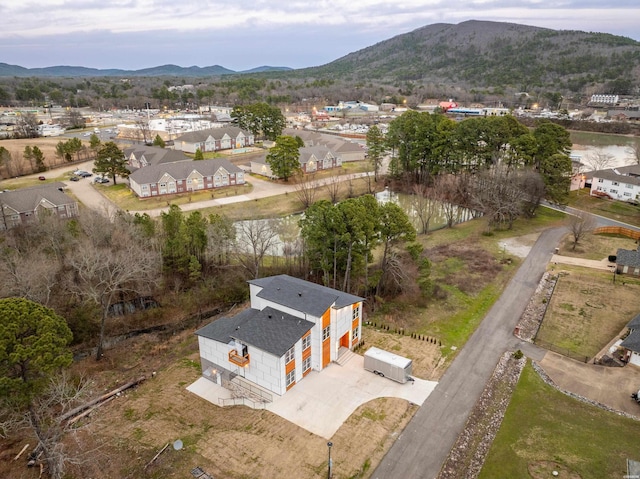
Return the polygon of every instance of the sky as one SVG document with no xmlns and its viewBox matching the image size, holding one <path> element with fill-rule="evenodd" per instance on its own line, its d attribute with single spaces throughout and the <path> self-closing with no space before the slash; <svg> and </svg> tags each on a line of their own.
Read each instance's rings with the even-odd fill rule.
<svg viewBox="0 0 640 479">
<path fill-rule="evenodd" d="M 63 65 L 134 70 L 167 64 L 175 64 L 183 67 L 220 65 L 231 70 L 240 71 L 264 65 L 300 68 L 323 65 L 350 53 L 424 26 L 436 23 L 456 24 L 468 20 L 481 20 L 516 23 L 562 30 L 578 30 L 626 36 L 640 41 L 640 0 L 303 0 L 0 0 L 0 62 L 30 68 Z"/>
</svg>

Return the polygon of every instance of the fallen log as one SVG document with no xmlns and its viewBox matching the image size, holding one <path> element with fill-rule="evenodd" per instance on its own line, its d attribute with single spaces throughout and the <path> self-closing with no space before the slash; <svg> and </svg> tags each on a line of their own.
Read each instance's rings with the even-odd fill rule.
<svg viewBox="0 0 640 479">
<path fill-rule="evenodd" d="M 86 403 L 75 408 L 60 416 L 59 420 L 62 422 L 72 417 L 77 415 L 88 408 L 96 404 L 104 401 L 119 393 L 137 385 L 144 381 L 147 377 L 143 376 L 135 380 L 129 382 L 124 385 L 105 394 Z"/>
<path fill-rule="evenodd" d="M 15 456 L 14 461 L 18 460 L 20 457 L 26 450 L 29 446 L 29 444 L 26 444 L 19 453 Z"/>
<path fill-rule="evenodd" d="M 149 466 L 154 462 L 155 462 L 158 457 L 168 448 L 169 444 L 168 442 L 148 463 L 144 466 L 144 470 L 145 469 Z"/>
<path fill-rule="evenodd" d="M 67 423 L 67 425 L 71 425 L 84 417 L 85 417 L 92 413 L 96 409 L 101 406 L 109 402 L 115 398 L 115 394 L 114 396 L 109 397 L 103 401 L 92 406 L 75 416 L 70 418 Z"/>
</svg>

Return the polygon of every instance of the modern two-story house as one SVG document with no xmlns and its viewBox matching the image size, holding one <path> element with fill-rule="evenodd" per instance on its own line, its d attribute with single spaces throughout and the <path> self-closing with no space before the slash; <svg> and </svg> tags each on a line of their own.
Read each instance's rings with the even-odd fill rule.
<svg viewBox="0 0 640 479">
<path fill-rule="evenodd" d="M 363 298 L 285 275 L 250 280 L 250 307 L 234 316 L 220 318 L 197 331 L 203 376 L 222 386 L 236 376 L 242 377 L 245 383 L 252 384 L 277 395 L 283 395 L 305 377 L 312 370 L 321 371 L 338 358 L 342 351 L 351 349 L 360 342 L 361 335 Z"/>
<path fill-rule="evenodd" d="M 52 215 L 62 219 L 69 219 L 79 215 L 78 205 L 75 200 L 64 193 L 65 183 L 57 182 L 11 191 L 0 192 L 0 230 L 7 230 L 17 226 L 31 224 L 37 222 L 39 217 L 46 215 Z"/>
<path fill-rule="evenodd" d="M 237 127 L 228 126 L 220 128 L 214 128 L 186 133 L 178 137 L 174 141 L 174 149 L 177 150 L 195 154 L 198 149 L 202 152 L 207 152 L 248 147 L 254 144 L 254 136 L 249 132 L 243 130 Z"/>
<path fill-rule="evenodd" d="M 591 184 L 590 195 L 595 196 L 604 197 L 616 200 L 636 203 L 640 202 L 640 165 L 629 166 L 597 171 L 591 173 Z"/>
</svg>

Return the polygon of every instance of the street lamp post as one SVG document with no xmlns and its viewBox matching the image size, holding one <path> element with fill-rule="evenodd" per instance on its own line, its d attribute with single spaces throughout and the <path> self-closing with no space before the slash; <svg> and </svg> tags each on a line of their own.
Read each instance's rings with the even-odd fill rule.
<svg viewBox="0 0 640 479">
<path fill-rule="evenodd" d="M 328 442 L 327 444 L 328 448 L 328 479 L 331 479 L 332 473 L 332 464 L 331 453 L 331 449 L 333 445 L 332 442 Z"/>
</svg>

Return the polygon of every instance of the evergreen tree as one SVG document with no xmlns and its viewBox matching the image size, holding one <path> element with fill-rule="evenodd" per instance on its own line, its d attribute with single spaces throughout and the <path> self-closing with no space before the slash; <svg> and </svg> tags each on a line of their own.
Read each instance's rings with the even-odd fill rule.
<svg viewBox="0 0 640 479">
<path fill-rule="evenodd" d="M 277 177 L 287 181 L 295 172 L 300 170 L 298 142 L 292 136 L 279 136 L 276 140 L 276 144 L 270 150 L 266 158 L 266 162 L 270 167 L 273 174 Z"/>
<path fill-rule="evenodd" d="M 115 186 L 116 182 L 116 175 L 119 175 L 125 178 L 129 176 L 130 172 L 127 168 L 127 162 L 121 149 L 113 142 L 107 142 L 98 150 L 94 164 L 93 172 L 99 174 L 111 176 Z"/>
</svg>

